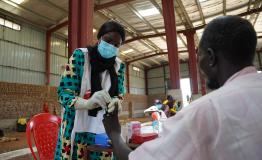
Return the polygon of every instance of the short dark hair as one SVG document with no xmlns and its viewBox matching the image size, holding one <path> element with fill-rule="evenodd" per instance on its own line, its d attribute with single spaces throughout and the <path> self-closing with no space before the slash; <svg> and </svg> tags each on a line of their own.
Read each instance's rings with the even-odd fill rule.
<svg viewBox="0 0 262 160">
<path fill-rule="evenodd" d="M 123 26 L 117 22 L 112 20 L 108 20 L 110 21 L 105 22 L 100 28 L 98 32 L 97 37 L 99 39 L 105 34 L 109 32 L 115 32 L 119 33 L 123 42 L 125 41 L 125 30 Z"/>
<path fill-rule="evenodd" d="M 214 50 L 216 54 L 219 53 L 223 54 L 224 58 L 228 60 L 231 63 L 235 65 L 239 65 L 252 64 L 254 59 L 257 41 L 256 33 L 251 23 L 247 20 L 237 16 L 222 16 L 211 21 L 206 27 L 202 36 L 199 46 L 202 49 L 206 49 L 210 48 Z"/>
</svg>

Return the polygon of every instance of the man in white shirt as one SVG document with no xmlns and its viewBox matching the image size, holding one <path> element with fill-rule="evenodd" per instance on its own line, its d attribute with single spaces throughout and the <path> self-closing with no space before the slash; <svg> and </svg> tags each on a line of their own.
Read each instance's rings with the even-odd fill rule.
<svg viewBox="0 0 262 160">
<path fill-rule="evenodd" d="M 224 16 L 211 21 L 206 27 L 199 45 L 199 66 L 201 73 L 206 78 L 208 87 L 216 90 L 208 94 L 193 102 L 187 107 L 183 109 L 175 116 L 168 119 L 163 125 L 163 132 L 160 138 L 145 143 L 133 151 L 129 149 L 120 137 L 120 127 L 117 116 L 105 117 L 104 123 L 107 133 L 112 141 L 114 149 L 114 153 L 119 160 L 168 160 L 172 159 L 179 160 L 262 160 L 262 154 L 262 74 L 259 74 L 253 65 L 257 40 L 255 31 L 252 25 L 246 20 L 236 16 Z"/>
</svg>

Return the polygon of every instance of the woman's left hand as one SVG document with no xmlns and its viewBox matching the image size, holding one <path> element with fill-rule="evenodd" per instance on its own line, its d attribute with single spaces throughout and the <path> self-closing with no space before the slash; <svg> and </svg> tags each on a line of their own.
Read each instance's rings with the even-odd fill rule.
<svg viewBox="0 0 262 160">
<path fill-rule="evenodd" d="M 118 108 L 118 113 L 121 113 L 122 109 L 122 100 L 118 98 L 113 98 L 107 107 L 108 110 L 107 111 L 108 113 L 112 113 L 114 111 L 117 106 Z"/>
</svg>

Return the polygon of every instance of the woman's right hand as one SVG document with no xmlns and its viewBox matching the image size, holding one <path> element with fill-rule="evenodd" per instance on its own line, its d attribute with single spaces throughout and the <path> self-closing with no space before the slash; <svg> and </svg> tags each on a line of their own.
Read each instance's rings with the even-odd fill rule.
<svg viewBox="0 0 262 160">
<path fill-rule="evenodd" d="M 90 110 L 96 108 L 101 107 L 105 108 L 107 105 L 107 104 L 111 102 L 111 98 L 108 92 L 104 90 L 100 90 L 102 91 L 98 91 L 93 94 L 88 100 L 78 97 L 77 102 L 76 100 L 75 107 L 77 109 L 86 109 Z"/>
<path fill-rule="evenodd" d="M 98 105 L 98 107 L 102 107 L 104 108 L 108 105 L 107 104 L 111 102 L 111 98 L 109 94 L 106 90 L 100 90 L 102 91 L 98 91 L 94 93 L 90 99 L 93 103 L 94 105 Z M 97 108 L 97 107 L 93 107 L 96 108 Z"/>
</svg>

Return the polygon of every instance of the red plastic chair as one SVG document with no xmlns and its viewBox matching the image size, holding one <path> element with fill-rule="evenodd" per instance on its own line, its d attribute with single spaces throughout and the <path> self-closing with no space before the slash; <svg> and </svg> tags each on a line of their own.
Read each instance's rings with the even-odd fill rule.
<svg viewBox="0 0 262 160">
<path fill-rule="evenodd" d="M 35 115 L 27 124 L 26 132 L 28 145 L 35 160 L 37 160 L 37 158 L 33 150 L 32 145 L 31 136 L 32 134 L 33 138 L 40 160 L 49 160 L 54 159 L 56 145 L 58 136 L 59 128 L 59 127 L 61 123 L 61 118 L 51 114 L 47 113 L 40 113 L 42 114 Z"/>
</svg>

